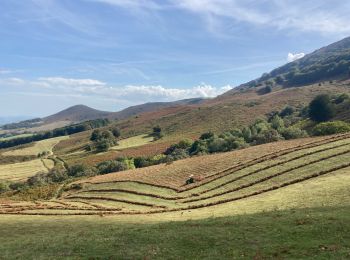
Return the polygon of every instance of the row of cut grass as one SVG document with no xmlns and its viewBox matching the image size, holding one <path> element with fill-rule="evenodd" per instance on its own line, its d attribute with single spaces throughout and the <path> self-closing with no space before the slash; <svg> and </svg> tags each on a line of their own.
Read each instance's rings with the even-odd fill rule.
<svg viewBox="0 0 350 260">
<path fill-rule="evenodd" d="M 294 154 L 290 154 L 288 157 L 284 157 L 284 160 L 280 160 L 279 158 L 262 163 L 236 171 L 231 174 L 221 178 L 213 181 L 207 184 L 202 185 L 191 191 L 200 194 L 207 193 L 215 190 L 242 178 L 248 176 L 264 172 L 272 173 L 278 171 L 287 167 L 294 167 L 308 162 L 313 160 L 317 160 L 321 158 L 341 152 L 349 150 L 350 144 L 340 144 L 342 145 L 325 149 L 321 149 L 312 151 L 305 151 L 305 154 L 300 156 L 301 155 L 294 156 Z"/>
<path fill-rule="evenodd" d="M 199 205 L 197 201 L 195 202 L 189 202 L 190 207 L 191 206 L 210 205 L 218 203 L 222 203 L 228 201 L 233 201 L 252 196 L 283 187 L 312 178 L 320 176 L 324 174 L 330 173 L 339 169 L 346 168 L 350 166 L 348 159 L 349 157 L 349 153 L 341 155 L 317 162 L 306 166 L 302 168 L 300 168 L 272 176 L 254 180 L 250 183 L 246 183 L 231 190 L 227 190 L 224 194 L 201 200 Z"/>
</svg>

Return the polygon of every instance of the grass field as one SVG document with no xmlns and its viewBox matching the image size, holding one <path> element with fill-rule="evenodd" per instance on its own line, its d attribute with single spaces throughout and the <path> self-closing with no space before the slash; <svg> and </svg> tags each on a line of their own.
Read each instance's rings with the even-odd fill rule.
<svg viewBox="0 0 350 260">
<path fill-rule="evenodd" d="M 19 156 L 36 155 L 42 152 L 47 151 L 52 152 L 53 147 L 61 141 L 69 138 L 69 136 L 62 136 L 64 137 L 60 137 L 48 139 L 41 141 L 35 142 L 35 144 L 34 145 L 29 147 L 16 149 L 8 151 L 7 151 L 1 154 L 4 156 Z"/>
<path fill-rule="evenodd" d="M 18 135 L 13 136 L 9 137 L 3 138 L 0 137 L 0 141 L 5 141 L 18 138 L 28 137 L 34 135 L 32 134 L 20 134 Z"/>
<path fill-rule="evenodd" d="M 7 199 L 0 200 L 0 249 L 4 258 L 60 258 L 165 259 L 316 259 L 346 259 L 350 257 L 350 160 L 350 134 L 280 142 L 258 146 L 235 152 L 205 156 L 179 161 L 172 164 L 95 177 L 79 182 L 84 186 L 79 190 L 70 190 L 63 193 L 61 197 L 46 201 L 13 202 Z M 182 186 L 189 174 L 199 172 L 203 179 L 192 185 Z"/>
<path fill-rule="evenodd" d="M 51 160 L 42 160 L 39 159 L 30 161 L 27 162 L 10 164 L 4 165 L 0 165 L 0 181 L 2 180 L 13 181 L 23 181 L 39 172 L 47 172 L 48 168 L 52 168 L 53 166 L 53 161 Z"/>
<path fill-rule="evenodd" d="M 148 135 L 138 135 L 140 136 L 136 136 L 125 139 L 119 141 L 117 146 L 110 148 L 113 150 L 123 150 L 129 148 L 137 147 L 148 144 L 149 143 L 153 141 L 153 137 Z"/>
</svg>

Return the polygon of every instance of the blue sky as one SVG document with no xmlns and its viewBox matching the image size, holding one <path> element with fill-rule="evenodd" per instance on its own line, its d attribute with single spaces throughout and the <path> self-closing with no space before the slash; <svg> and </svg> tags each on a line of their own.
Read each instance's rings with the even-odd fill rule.
<svg viewBox="0 0 350 260">
<path fill-rule="evenodd" d="M 199 96 L 210 97 L 220 94 L 235 86 L 258 77 L 263 73 L 321 47 L 350 35 L 350 26 L 348 15 L 350 11 L 350 2 L 337 0 L 200 0 L 0 0 L 0 116 L 45 116 L 75 104 L 85 104 L 101 110 L 117 111 L 128 106 L 153 101 L 168 101 Z"/>
</svg>

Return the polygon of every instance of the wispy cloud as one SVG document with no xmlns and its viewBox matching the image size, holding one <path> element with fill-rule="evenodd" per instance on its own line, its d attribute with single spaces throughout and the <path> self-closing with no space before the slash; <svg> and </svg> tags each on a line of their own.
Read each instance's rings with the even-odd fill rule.
<svg viewBox="0 0 350 260">
<path fill-rule="evenodd" d="M 227 19 L 236 22 L 242 22 L 259 26 L 263 26 L 272 27 L 283 30 L 310 31 L 321 33 L 350 33 L 350 25 L 348 22 L 349 3 L 345 1 L 335 0 L 331 3 L 326 0 L 315 1 L 315 0 L 296 1 L 288 0 L 280 0 L 264 1 L 252 0 L 248 1 L 244 0 L 165 0 L 161 2 L 153 0 L 86 0 L 113 5 L 131 10 L 133 9 L 159 11 L 170 8 L 190 12 L 201 17 L 205 20 L 210 31 L 223 25 L 227 27 L 227 20 L 222 23 L 221 19 Z"/>
</svg>

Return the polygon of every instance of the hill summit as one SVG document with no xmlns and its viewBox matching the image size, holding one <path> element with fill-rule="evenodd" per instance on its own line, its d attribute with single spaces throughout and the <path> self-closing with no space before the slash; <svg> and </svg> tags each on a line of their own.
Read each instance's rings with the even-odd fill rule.
<svg viewBox="0 0 350 260">
<path fill-rule="evenodd" d="M 77 105 L 68 108 L 53 115 L 46 117 L 42 119 L 45 123 L 50 123 L 60 121 L 80 122 L 81 121 L 91 120 L 95 119 L 108 117 L 111 113 L 109 112 L 97 110 L 84 105 Z"/>
</svg>

